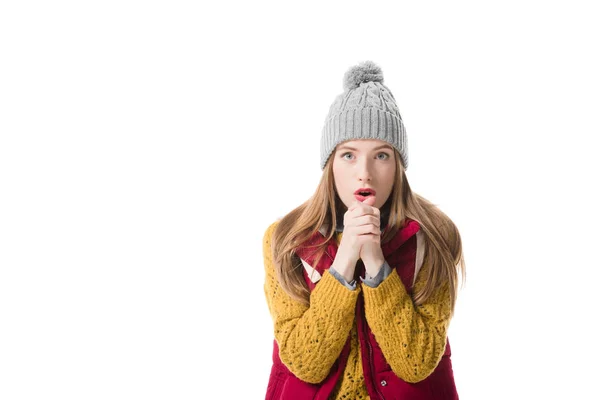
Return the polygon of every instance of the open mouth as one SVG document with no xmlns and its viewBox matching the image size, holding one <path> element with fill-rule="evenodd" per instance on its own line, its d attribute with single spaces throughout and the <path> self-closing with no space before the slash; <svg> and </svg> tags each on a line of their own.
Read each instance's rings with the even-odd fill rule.
<svg viewBox="0 0 600 400">
<path fill-rule="evenodd" d="M 357 200 L 361 202 L 365 201 L 368 197 L 373 196 L 376 194 L 375 190 L 365 188 L 361 189 L 358 189 L 358 190 L 354 192 L 354 195 Z"/>
<path fill-rule="evenodd" d="M 363 188 L 365 189 L 359 189 L 353 193 L 356 195 L 359 195 L 365 197 L 369 196 L 370 195 L 374 195 L 376 194 L 375 190 L 371 189 Z"/>
</svg>

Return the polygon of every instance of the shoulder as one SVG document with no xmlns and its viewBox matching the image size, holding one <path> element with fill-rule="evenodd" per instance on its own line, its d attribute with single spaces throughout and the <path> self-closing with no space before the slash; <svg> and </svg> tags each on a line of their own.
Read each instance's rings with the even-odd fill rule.
<svg viewBox="0 0 600 400">
<path fill-rule="evenodd" d="M 272 238 L 273 233 L 275 230 L 281 219 L 282 218 L 278 218 L 277 220 L 271 223 L 267 227 L 263 235 L 263 242 L 271 241 L 270 240 L 271 236 Z"/>
</svg>

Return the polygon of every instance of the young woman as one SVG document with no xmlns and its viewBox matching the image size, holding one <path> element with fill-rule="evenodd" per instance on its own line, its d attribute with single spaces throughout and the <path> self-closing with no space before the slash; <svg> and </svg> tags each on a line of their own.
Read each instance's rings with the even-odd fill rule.
<svg viewBox="0 0 600 400">
<path fill-rule="evenodd" d="M 331 106 L 322 133 L 320 153 L 323 175 L 314 195 L 307 201 L 267 228 L 263 240 L 265 279 L 264 291 L 274 326 L 273 364 L 267 388 L 266 399 L 458 399 L 450 357 L 451 353 L 447 333 L 454 310 L 460 272 L 464 280 L 464 261 L 460 235 L 454 223 L 436 206 L 411 190 L 405 174 L 408 158 L 405 129 L 393 95 L 384 84 L 381 69 L 372 62 L 367 61 L 348 70 L 344 77 L 344 89 Z"/>
</svg>

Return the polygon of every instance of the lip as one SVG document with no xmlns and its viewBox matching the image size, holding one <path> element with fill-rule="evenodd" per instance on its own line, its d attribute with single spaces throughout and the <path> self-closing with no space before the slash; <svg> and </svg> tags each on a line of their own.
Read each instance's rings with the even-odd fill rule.
<svg viewBox="0 0 600 400">
<path fill-rule="evenodd" d="M 368 192 L 375 196 L 376 195 L 376 191 L 374 189 L 366 188 L 360 188 L 354 192 L 354 195 L 359 195 L 361 191 L 362 192 Z"/>
</svg>

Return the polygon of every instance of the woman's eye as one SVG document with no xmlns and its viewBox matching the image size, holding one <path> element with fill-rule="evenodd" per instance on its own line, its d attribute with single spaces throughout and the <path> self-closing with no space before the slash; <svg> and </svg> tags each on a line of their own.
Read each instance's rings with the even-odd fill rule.
<svg viewBox="0 0 600 400">
<path fill-rule="evenodd" d="M 384 159 L 388 159 L 390 157 L 387 153 L 383 152 L 381 153 L 379 153 L 378 156 L 378 158 L 384 160 Z M 348 152 L 349 153 L 344 153 L 341 157 L 346 159 L 348 160 L 350 159 L 345 156 L 349 155 L 353 155 L 352 154 Z M 385 157 L 383 158 L 379 157 L 379 156 L 383 155 Z"/>
</svg>

